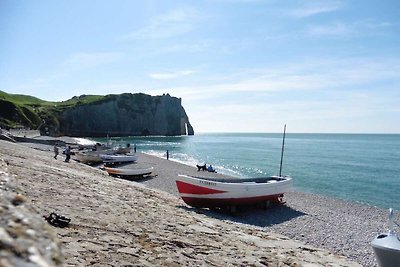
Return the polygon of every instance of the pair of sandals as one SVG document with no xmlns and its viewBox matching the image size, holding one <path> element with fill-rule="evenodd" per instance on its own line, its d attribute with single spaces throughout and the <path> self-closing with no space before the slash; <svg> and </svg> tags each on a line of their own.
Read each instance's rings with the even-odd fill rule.
<svg viewBox="0 0 400 267">
<path fill-rule="evenodd" d="M 63 228 L 68 226 L 71 221 L 71 219 L 66 217 L 62 215 L 56 214 L 55 212 L 51 212 L 49 216 L 43 216 L 48 223 L 53 226 Z"/>
</svg>

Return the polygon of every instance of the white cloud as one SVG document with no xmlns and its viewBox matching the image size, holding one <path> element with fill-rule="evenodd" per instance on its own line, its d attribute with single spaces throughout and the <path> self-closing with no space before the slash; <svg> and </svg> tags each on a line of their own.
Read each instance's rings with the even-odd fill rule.
<svg viewBox="0 0 400 267">
<path fill-rule="evenodd" d="M 361 20 L 363 21 L 358 21 L 350 23 L 336 22 L 331 24 L 325 25 L 315 25 L 311 26 L 307 29 L 307 33 L 312 36 L 355 36 L 377 34 L 382 34 L 382 30 L 392 27 L 393 25 L 392 23 L 384 21 L 383 22 L 379 21 L 371 20 Z"/>
<path fill-rule="evenodd" d="M 302 7 L 295 9 L 290 10 L 287 15 L 297 18 L 301 18 L 308 17 L 324 13 L 327 13 L 335 11 L 341 9 L 344 5 L 340 2 L 309 2 L 308 4 Z"/>
<path fill-rule="evenodd" d="M 145 26 L 138 30 L 123 36 L 123 39 L 157 39 L 168 38 L 180 35 L 192 31 L 195 27 L 195 21 L 199 18 L 196 10 L 192 8 L 178 8 L 173 10 L 172 10 L 163 15 L 156 17 L 152 18 L 150 22 Z"/>
<path fill-rule="evenodd" d="M 387 130 L 373 128 L 376 123 L 375 119 L 382 120 L 381 115 L 389 113 L 396 114 L 400 111 L 393 108 L 390 112 L 387 107 L 393 107 L 398 100 L 392 98 L 383 96 L 379 97 L 378 94 L 362 94 L 344 91 L 333 94 L 328 94 L 326 98 L 312 99 L 286 100 L 284 97 L 280 102 L 266 101 L 264 103 L 244 102 L 235 104 L 220 102 L 211 106 L 204 105 L 193 107 L 193 104 L 185 106 L 187 112 L 195 129 L 202 131 L 231 132 L 279 132 L 284 123 L 288 123 L 291 132 L 385 132 L 389 132 L 399 126 L 395 125 L 386 125 Z"/>
<path fill-rule="evenodd" d="M 323 25 L 311 26 L 307 31 L 309 35 L 314 36 L 339 36 L 348 35 L 352 33 L 353 31 L 352 27 L 343 23 L 335 23 L 331 25 Z"/>
<path fill-rule="evenodd" d="M 400 71 L 400 62 L 395 60 L 375 58 L 369 59 L 320 60 L 298 64 L 293 64 L 278 66 L 272 66 L 266 69 L 247 70 L 227 77 L 220 76 L 220 80 L 225 82 L 218 83 L 205 80 L 201 81 L 190 81 L 190 84 L 178 86 L 169 86 L 167 91 L 172 95 L 180 97 L 186 101 L 195 102 L 199 101 L 202 102 L 209 100 L 228 97 L 234 97 L 240 100 L 240 94 L 264 97 L 267 95 L 271 96 L 276 95 L 303 92 L 307 94 L 330 91 L 344 91 L 348 90 L 353 91 L 368 90 L 375 91 L 373 84 L 382 83 L 400 83 L 398 75 Z M 165 86 L 161 88 L 153 88 L 150 92 L 153 94 L 160 94 L 165 93 Z M 391 65 L 391 69 L 386 67 Z"/>
<path fill-rule="evenodd" d="M 182 71 L 170 71 L 168 72 L 152 73 L 148 75 L 153 79 L 158 80 L 175 79 L 181 77 L 190 75 L 196 72 L 192 70 L 184 70 Z"/>
</svg>

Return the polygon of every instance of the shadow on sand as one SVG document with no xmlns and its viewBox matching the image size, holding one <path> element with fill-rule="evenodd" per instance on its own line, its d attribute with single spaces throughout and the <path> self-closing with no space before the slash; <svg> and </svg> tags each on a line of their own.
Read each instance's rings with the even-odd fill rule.
<svg viewBox="0 0 400 267">
<path fill-rule="evenodd" d="M 194 208 L 189 206 L 179 205 L 178 207 L 186 210 L 198 213 L 207 215 L 207 216 L 222 220 L 228 220 L 234 222 L 252 225 L 262 227 L 268 227 L 286 222 L 298 217 L 303 216 L 308 214 L 303 213 L 285 205 L 274 205 L 266 209 L 262 209 L 255 207 L 246 206 L 241 208 L 236 214 L 232 214 L 223 210 L 214 210 L 198 208 Z"/>
<path fill-rule="evenodd" d="M 118 175 L 109 175 L 112 177 L 124 180 L 131 181 L 140 182 L 144 182 L 152 179 L 158 176 L 156 175 L 138 175 L 134 176 Z"/>
</svg>

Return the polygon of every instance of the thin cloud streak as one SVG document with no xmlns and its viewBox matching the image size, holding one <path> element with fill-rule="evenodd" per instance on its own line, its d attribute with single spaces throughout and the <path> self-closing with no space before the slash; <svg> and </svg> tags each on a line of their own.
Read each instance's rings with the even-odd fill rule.
<svg viewBox="0 0 400 267">
<path fill-rule="evenodd" d="M 231 80 L 224 83 L 207 83 L 205 80 L 203 84 L 192 86 L 193 85 L 171 87 L 170 90 L 173 94 L 191 100 L 198 99 L 196 100 L 206 99 L 210 94 L 214 97 L 222 97 L 227 94 L 242 93 L 273 93 L 302 91 L 331 90 L 346 90 L 349 88 L 356 90 L 361 87 L 368 86 L 372 83 L 383 81 L 394 81 L 399 82 L 400 62 L 375 58 L 376 59 L 331 60 L 303 64 L 295 64 L 277 67 L 277 66 L 262 70 L 244 71 L 246 77 L 239 73 L 237 75 L 230 78 Z M 152 93 L 159 94 L 166 90 L 152 89 Z M 311 74 L 308 69 L 310 65 L 314 65 L 314 70 Z M 388 65 L 392 66 L 389 70 L 386 66 Z"/>
<path fill-rule="evenodd" d="M 137 39 L 163 39 L 178 36 L 189 32 L 196 28 L 195 23 L 199 16 L 196 10 L 192 8 L 176 8 L 178 9 L 171 10 L 165 14 L 157 17 L 152 18 L 152 19 L 147 25 L 140 29 L 131 33 L 122 36 L 122 39 L 126 40 Z"/>
<path fill-rule="evenodd" d="M 173 71 L 165 72 L 153 73 L 149 74 L 149 77 L 156 80 L 161 80 L 176 79 L 181 77 L 190 75 L 196 73 L 196 71 L 190 70 L 185 70 L 181 71 Z"/>
<path fill-rule="evenodd" d="M 381 34 L 386 29 L 393 27 L 392 23 L 385 21 L 364 20 L 350 23 L 339 22 L 335 22 L 330 24 L 324 25 L 313 25 L 308 27 L 306 31 L 308 35 L 313 36 L 329 36 L 333 37 L 342 36 L 349 37 L 370 35 L 372 34 L 377 35 Z"/>
<path fill-rule="evenodd" d="M 305 124 L 308 125 L 307 129 L 311 132 L 338 132 L 337 125 L 348 125 L 348 127 L 354 127 L 356 133 L 357 129 L 364 128 L 366 132 L 372 132 L 368 127 L 368 118 L 375 116 L 380 116 L 388 111 L 384 106 L 392 106 L 396 103 L 396 99 L 391 99 L 380 97 L 343 92 L 343 93 L 324 100 L 311 100 L 307 99 L 294 101 L 292 100 L 284 100 L 278 103 L 270 102 L 266 105 L 265 103 L 253 103 L 227 104 L 215 105 L 212 109 L 208 108 L 193 108 L 187 109 L 192 119 L 201 123 L 199 127 L 205 129 L 214 129 L 214 131 L 226 131 L 247 132 L 250 126 L 251 131 L 265 132 L 278 131 L 283 123 L 289 123 L 292 132 L 301 132 Z M 204 117 L 213 119 L 212 121 L 208 120 L 203 120 Z M 219 122 L 218 125 L 214 125 L 215 120 Z"/>
<path fill-rule="evenodd" d="M 339 10 L 344 6 L 341 2 L 321 2 L 317 3 L 313 2 L 315 3 L 309 3 L 305 6 L 288 11 L 288 15 L 292 17 L 299 18 L 303 18 L 318 15 L 323 13 L 327 13 L 332 12 Z"/>
</svg>

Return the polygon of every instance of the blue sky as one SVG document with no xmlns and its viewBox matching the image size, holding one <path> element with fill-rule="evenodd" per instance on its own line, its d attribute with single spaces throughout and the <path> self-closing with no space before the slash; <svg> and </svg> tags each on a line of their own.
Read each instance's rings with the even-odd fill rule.
<svg viewBox="0 0 400 267">
<path fill-rule="evenodd" d="M 288 124 L 288 132 L 355 133 L 400 133 L 400 1 L 317 1 L 231 0 L 177 1 L 74 1 L 44 1 L 0 0 L 0 90 L 10 93 L 29 94 L 45 100 L 60 101 L 82 94 L 110 94 L 143 92 L 152 95 L 167 93 L 180 98 L 196 132 L 281 132 L 284 124 Z"/>
</svg>

